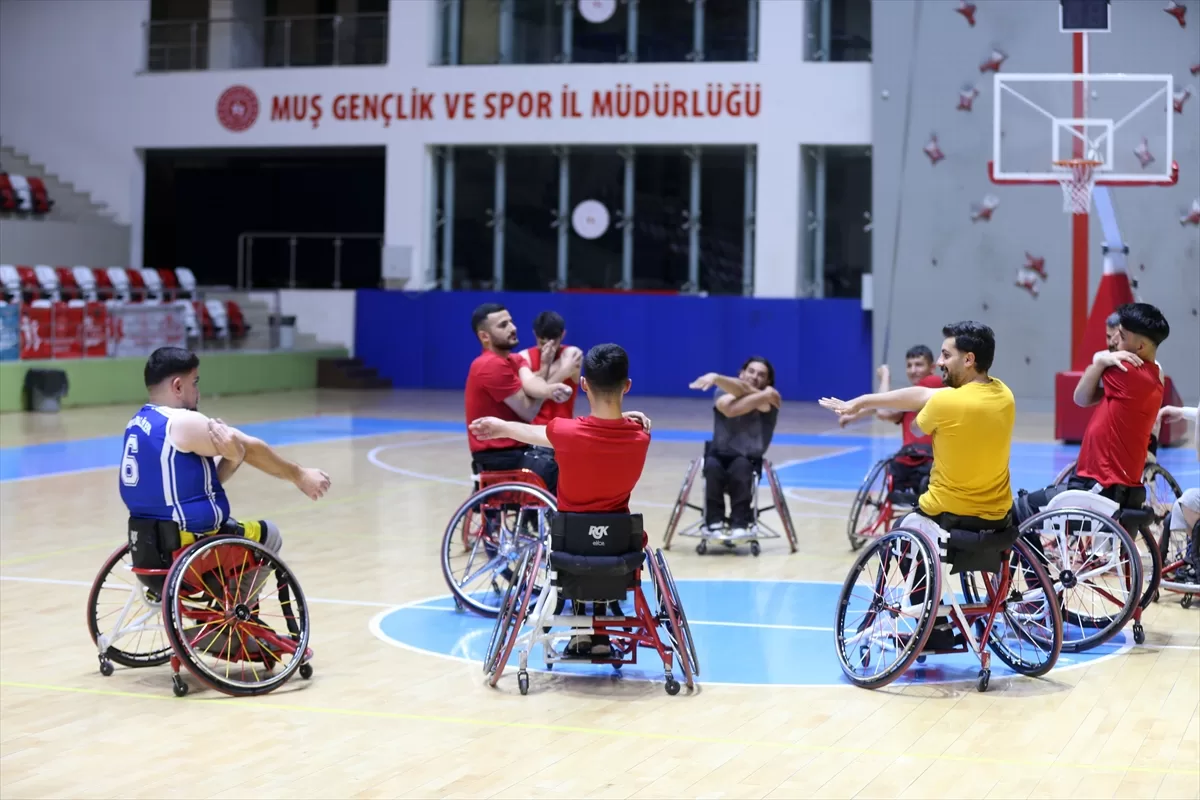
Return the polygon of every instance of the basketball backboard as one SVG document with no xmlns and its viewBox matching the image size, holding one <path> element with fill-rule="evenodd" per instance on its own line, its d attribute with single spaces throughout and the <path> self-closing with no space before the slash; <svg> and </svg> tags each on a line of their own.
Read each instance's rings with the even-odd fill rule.
<svg viewBox="0 0 1200 800">
<path fill-rule="evenodd" d="M 1096 183 L 1103 185 L 1146 185 L 1175 183 L 1176 177 L 1173 164 L 1174 85 L 1172 75 L 1116 74 L 994 74 L 993 154 L 990 169 L 993 180 L 1002 183 L 1057 183 L 1062 171 L 1053 162 L 1074 159 L 1097 160 Z"/>
</svg>

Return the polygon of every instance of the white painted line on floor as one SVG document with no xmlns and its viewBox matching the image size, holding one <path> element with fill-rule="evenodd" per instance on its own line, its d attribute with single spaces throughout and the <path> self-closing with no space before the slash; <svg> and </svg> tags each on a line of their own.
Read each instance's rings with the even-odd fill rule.
<svg viewBox="0 0 1200 800">
<path fill-rule="evenodd" d="M 864 446 L 851 447 L 843 448 L 833 451 L 809 457 L 789 460 L 782 463 L 773 465 L 777 472 L 786 468 L 803 464 L 811 463 L 833 458 L 839 457 L 864 450 Z"/>
</svg>

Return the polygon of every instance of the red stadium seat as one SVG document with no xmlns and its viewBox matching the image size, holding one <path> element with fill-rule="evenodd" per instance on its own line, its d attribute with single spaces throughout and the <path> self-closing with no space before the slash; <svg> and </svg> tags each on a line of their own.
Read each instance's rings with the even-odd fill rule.
<svg viewBox="0 0 1200 800">
<path fill-rule="evenodd" d="M 17 211 L 19 206 L 14 189 L 7 173 L 0 173 L 0 212 L 5 212 L 9 213 Z"/>
<path fill-rule="evenodd" d="M 26 302 L 43 299 L 49 299 L 51 295 L 43 290 L 33 267 L 22 265 L 16 266 L 20 281 L 20 288 Z"/>
<path fill-rule="evenodd" d="M 27 181 L 30 191 L 34 214 L 44 214 L 49 213 L 55 203 L 49 196 L 43 180 L 41 178 L 29 177 Z"/>
<path fill-rule="evenodd" d="M 57 276 L 60 288 L 63 298 L 69 300 L 84 299 L 84 291 L 77 281 L 74 273 L 71 267 L 63 266 L 55 266 L 54 270 Z"/>
<path fill-rule="evenodd" d="M 140 270 L 132 268 L 123 268 L 127 277 L 129 289 L 129 296 L 132 302 L 141 302 L 149 298 L 148 288 L 142 275 Z"/>
<path fill-rule="evenodd" d="M 244 315 L 238 304 L 232 300 L 226 301 L 227 321 L 230 334 L 233 339 L 244 339 L 247 335 L 251 326 L 246 323 Z"/>
<path fill-rule="evenodd" d="M 97 267 L 90 268 L 94 278 L 94 282 L 99 300 L 109 300 L 113 299 L 117 296 L 117 292 L 108 272 L 107 268 Z"/>
<path fill-rule="evenodd" d="M 207 341 L 212 340 L 217 338 L 217 332 L 213 321 L 203 301 L 193 301 L 192 305 L 195 310 L 196 317 L 201 329 L 202 338 Z"/>
<path fill-rule="evenodd" d="M 181 287 L 174 271 L 170 269 L 162 268 L 158 268 L 157 272 L 164 291 L 164 296 L 169 299 L 176 299 L 190 294 L 181 291 Z"/>
</svg>

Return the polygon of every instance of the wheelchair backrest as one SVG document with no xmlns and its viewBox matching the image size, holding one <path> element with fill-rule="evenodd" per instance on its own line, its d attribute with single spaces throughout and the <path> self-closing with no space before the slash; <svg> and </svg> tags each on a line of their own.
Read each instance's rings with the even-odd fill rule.
<svg viewBox="0 0 1200 800">
<path fill-rule="evenodd" d="M 1082 508 L 1111 518 L 1120 507 L 1118 503 L 1097 493 L 1075 489 L 1069 489 L 1056 493 L 1041 511 L 1068 509 L 1066 508 Z"/>
<path fill-rule="evenodd" d="M 560 513 L 555 514 L 551 522 L 551 550 L 583 556 L 616 556 L 639 551 L 644 548 L 643 519 L 642 514 L 608 513 Z"/>
</svg>

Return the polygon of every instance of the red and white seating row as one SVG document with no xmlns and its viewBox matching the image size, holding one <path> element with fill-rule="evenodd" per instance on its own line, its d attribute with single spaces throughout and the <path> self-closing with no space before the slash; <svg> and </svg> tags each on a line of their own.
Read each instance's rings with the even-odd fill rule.
<svg viewBox="0 0 1200 800">
<path fill-rule="evenodd" d="M 242 340 L 251 329 L 236 301 L 196 300 L 196 279 L 189 268 L 163 269 L 110 267 L 106 268 L 51 266 L 0 265 L 0 300 L 28 303 L 35 307 L 64 302 L 70 307 L 78 307 L 90 302 L 123 303 L 172 303 L 182 308 L 190 337 L 208 340 L 230 338 Z"/>
<path fill-rule="evenodd" d="M 43 179 L 0 172 L 0 213 L 12 213 L 42 215 L 49 213 L 54 204 L 53 200 L 49 197 Z"/>
</svg>

